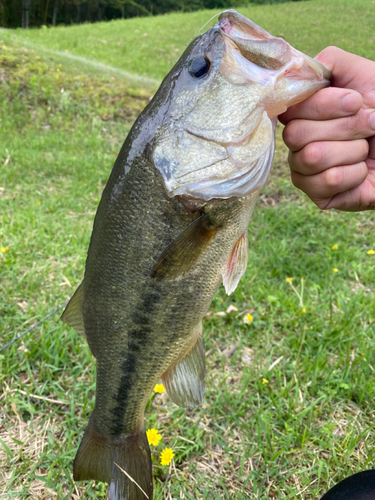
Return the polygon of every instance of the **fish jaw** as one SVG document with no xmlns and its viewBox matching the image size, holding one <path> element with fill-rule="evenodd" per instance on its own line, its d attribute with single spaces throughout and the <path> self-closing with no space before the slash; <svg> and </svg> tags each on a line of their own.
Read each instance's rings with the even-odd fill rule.
<svg viewBox="0 0 375 500">
<path fill-rule="evenodd" d="M 275 37 L 245 17 L 233 10 L 228 10 L 221 15 L 217 26 L 223 34 L 226 46 L 226 53 L 221 64 L 221 69 L 226 78 L 234 83 L 247 85 L 258 83 L 268 89 L 268 95 L 263 104 L 270 118 L 274 117 L 283 112 L 290 106 L 307 98 L 321 88 L 328 86 L 331 80 L 331 74 L 321 63 L 294 48 L 282 38 Z"/>
<path fill-rule="evenodd" d="M 169 108 L 169 116 L 156 131 L 152 145 L 152 161 L 161 175 L 169 197 L 179 196 L 186 201 L 199 200 L 203 203 L 211 200 L 245 196 L 262 187 L 267 180 L 271 167 L 274 151 L 276 117 L 292 105 L 305 99 L 321 88 L 328 86 L 330 74 L 323 65 L 290 46 L 285 40 L 273 36 L 266 31 L 235 11 L 229 10 L 221 15 L 217 24 L 197 39 L 185 52 L 173 73 L 172 87 L 174 91 Z M 193 77 L 192 64 L 198 61 L 206 61 L 208 69 L 203 76 Z M 166 85 L 172 83 L 166 78 Z"/>
</svg>

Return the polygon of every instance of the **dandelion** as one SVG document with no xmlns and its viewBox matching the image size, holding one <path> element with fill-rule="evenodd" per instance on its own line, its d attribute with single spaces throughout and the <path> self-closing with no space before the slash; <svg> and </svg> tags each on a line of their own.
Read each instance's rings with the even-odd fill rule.
<svg viewBox="0 0 375 500">
<path fill-rule="evenodd" d="M 367 251 L 367 254 L 370 255 L 374 255 L 375 253 L 375 251 L 372 249 L 371 249 Z"/>
<path fill-rule="evenodd" d="M 60 72 L 60 69 L 58 68 L 57 67 L 56 72 Z"/>
<path fill-rule="evenodd" d="M 244 324 L 249 325 L 253 320 L 253 316 L 249 313 L 247 314 L 246 314 L 243 320 Z"/>
<path fill-rule="evenodd" d="M 157 429 L 153 428 L 146 431 L 148 442 L 150 445 L 157 446 L 162 438 L 162 436 L 158 433 Z"/>
<path fill-rule="evenodd" d="M 338 246 L 339 245 L 335 244 L 332 246 L 332 250 L 338 250 Z"/>
<path fill-rule="evenodd" d="M 165 392 L 165 388 L 164 388 L 163 384 L 158 384 L 154 387 L 154 391 L 157 393 L 161 393 L 160 394 L 164 392 Z"/>
<path fill-rule="evenodd" d="M 287 277 L 286 280 L 287 283 L 291 283 L 293 280 L 293 278 L 291 277 Z"/>
<path fill-rule="evenodd" d="M 262 384 L 264 385 L 268 385 L 269 383 L 269 382 L 266 378 L 262 378 Z"/>
<path fill-rule="evenodd" d="M 336 273 L 339 271 L 337 268 L 333 268 L 333 272 Z"/>
<path fill-rule="evenodd" d="M 307 308 L 303 307 L 301 312 L 304 313 L 306 313 L 306 309 Z"/>
<path fill-rule="evenodd" d="M 9 251 L 9 246 L 5 246 L 7 247 L 2 247 L 1 250 L 2 253 L 5 253 Z"/>
<path fill-rule="evenodd" d="M 173 457 L 175 456 L 173 450 L 170 448 L 165 448 L 161 453 L 161 457 L 160 455 L 161 461 L 161 465 L 169 465 Z"/>
</svg>

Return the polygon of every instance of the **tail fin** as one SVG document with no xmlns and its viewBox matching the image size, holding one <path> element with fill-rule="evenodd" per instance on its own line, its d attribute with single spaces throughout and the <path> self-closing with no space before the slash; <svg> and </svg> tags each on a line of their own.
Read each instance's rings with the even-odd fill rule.
<svg viewBox="0 0 375 500">
<path fill-rule="evenodd" d="M 109 483 L 109 500 L 153 500 L 152 467 L 150 450 L 144 429 L 125 437 L 109 439 L 96 432 L 90 420 L 84 435 L 73 464 L 73 476 L 75 480 L 93 479 Z"/>
</svg>

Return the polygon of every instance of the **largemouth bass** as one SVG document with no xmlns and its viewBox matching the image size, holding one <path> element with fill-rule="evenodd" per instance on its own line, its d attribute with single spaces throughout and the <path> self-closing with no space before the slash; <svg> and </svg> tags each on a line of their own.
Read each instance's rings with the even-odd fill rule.
<svg viewBox="0 0 375 500">
<path fill-rule="evenodd" d="M 201 403 L 205 390 L 205 364 L 201 322 L 221 281 L 229 295 L 235 288 L 246 268 L 248 253 L 248 224 L 260 189 L 267 180 L 273 158 L 276 117 L 290 105 L 300 101 L 329 84 L 330 74 L 322 65 L 293 48 L 282 39 L 274 37 L 235 11 L 226 11 L 221 15 L 217 24 L 193 41 L 164 80 L 155 96 L 134 124 L 118 156 L 98 207 L 87 257 L 84 279 L 65 310 L 62 319 L 86 337 L 97 364 L 97 381 L 95 407 L 74 461 L 74 480 L 93 479 L 109 483 L 109 499 L 114 500 L 144 500 L 153 496 L 151 457 L 144 426 L 144 409 L 155 385 L 161 377 L 171 399 L 182 407 L 194 407 Z"/>
</svg>

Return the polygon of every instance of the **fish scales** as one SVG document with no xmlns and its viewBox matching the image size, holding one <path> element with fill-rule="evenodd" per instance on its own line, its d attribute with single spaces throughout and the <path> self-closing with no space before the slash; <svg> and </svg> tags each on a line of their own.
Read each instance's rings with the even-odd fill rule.
<svg viewBox="0 0 375 500">
<path fill-rule="evenodd" d="M 248 225 L 260 189 L 267 179 L 274 152 L 274 132 L 277 114 L 329 83 L 329 74 L 322 66 L 234 11 L 225 11 L 215 26 L 192 42 L 132 128 L 118 156 L 98 207 L 87 257 L 84 279 L 61 317 L 86 337 L 97 364 L 95 407 L 74 461 L 74 480 L 93 479 L 109 482 L 109 500 L 144 500 L 153 496 L 151 456 L 144 427 L 144 410 L 154 387 L 161 377 L 171 399 L 181 406 L 192 407 L 201 403 L 205 389 L 205 366 L 202 336 L 202 319 L 222 281 L 228 294 L 234 290 L 246 269 L 248 250 Z"/>
<path fill-rule="evenodd" d="M 232 205 L 232 214 L 228 211 L 227 227 L 221 231 L 195 270 L 176 282 L 156 283 L 148 277 L 155 261 L 165 248 L 183 232 L 189 222 L 184 211 L 175 209 L 170 203 L 160 178 L 150 162 L 141 159 L 134 162 L 129 172 L 129 183 L 116 201 L 121 207 L 121 217 L 112 217 L 111 212 L 105 210 L 99 230 L 94 225 L 94 232 L 98 240 L 91 243 L 87 261 L 87 271 L 85 275 L 85 288 L 90 290 L 84 303 L 85 313 L 85 329 L 90 332 L 88 343 L 98 362 L 97 398 L 105 408 L 118 412 L 118 400 L 122 400 L 122 408 L 127 410 L 123 415 L 123 433 L 129 425 L 143 421 L 143 408 L 155 384 L 161 376 L 181 355 L 189 346 L 221 280 L 220 260 L 223 266 L 227 255 L 247 227 L 255 194 L 239 199 L 224 201 L 228 205 Z M 131 185 L 136 185 L 152 202 L 153 210 L 139 200 L 134 200 L 135 204 L 123 203 L 129 198 Z M 96 423 L 94 410 L 94 421 L 99 432 L 111 427 L 110 419 Z M 132 392 L 131 396 L 122 381 L 126 374 L 132 379 Z M 109 183 L 102 199 L 111 198 L 112 187 Z M 98 301 L 107 304 L 98 315 Z M 96 219 L 101 219 L 101 207 L 107 204 L 102 202 Z M 204 281 L 195 279 L 204 272 L 206 277 Z M 148 228 L 147 236 L 140 230 L 143 226 Z M 159 222 L 168 217 L 169 226 Z M 144 400 L 139 400 L 140 387 L 144 395 Z M 112 404 L 114 387 L 116 396 L 116 404 Z M 115 234 L 124 234 L 119 243 Z M 113 262 L 117 263 L 118 269 L 112 270 Z M 171 351 L 170 345 L 176 343 L 176 349 Z M 98 376 L 102 369 L 105 377 Z M 244 205 L 249 207 L 248 211 L 243 210 Z"/>
</svg>

